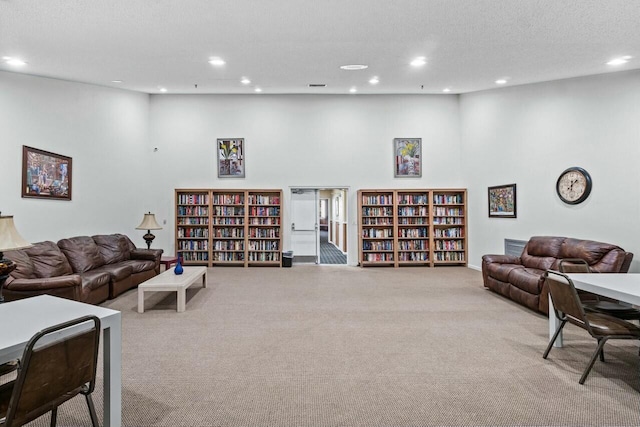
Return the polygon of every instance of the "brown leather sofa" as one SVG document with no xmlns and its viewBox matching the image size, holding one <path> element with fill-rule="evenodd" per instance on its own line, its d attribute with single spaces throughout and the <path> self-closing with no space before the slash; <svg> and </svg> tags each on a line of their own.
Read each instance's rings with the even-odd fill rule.
<svg viewBox="0 0 640 427">
<path fill-rule="evenodd" d="M 83 236 L 59 240 L 58 244 L 48 241 L 36 243 L 30 248 L 5 252 L 5 256 L 16 263 L 17 267 L 10 275 L 5 284 L 3 295 L 7 301 L 43 294 L 49 294 L 94 304 L 98 304 L 116 296 L 134 287 L 159 273 L 162 250 L 137 249 L 127 236 L 120 234 Z"/>
<path fill-rule="evenodd" d="M 548 313 L 548 290 L 544 284 L 543 275 L 547 269 L 557 270 L 560 260 L 568 258 L 579 258 L 588 262 L 591 272 L 608 273 L 627 273 L 633 257 L 633 253 L 627 252 L 615 245 L 600 242 L 563 237 L 535 236 L 528 241 L 520 257 L 505 255 L 483 255 L 482 260 L 482 270 L 484 286 L 523 305 L 543 313 Z"/>
</svg>

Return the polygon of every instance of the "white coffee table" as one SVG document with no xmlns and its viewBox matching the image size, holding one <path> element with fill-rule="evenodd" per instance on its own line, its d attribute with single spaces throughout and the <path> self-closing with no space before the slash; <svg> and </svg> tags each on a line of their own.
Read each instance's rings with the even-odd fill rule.
<svg viewBox="0 0 640 427">
<path fill-rule="evenodd" d="M 184 312 L 186 304 L 186 289 L 196 282 L 201 277 L 203 286 L 206 289 L 207 267 L 183 267 L 184 271 L 182 275 L 175 275 L 173 267 L 150 279 L 142 283 L 138 287 L 138 313 L 144 313 L 144 292 L 169 291 L 177 293 L 177 312 Z"/>
</svg>

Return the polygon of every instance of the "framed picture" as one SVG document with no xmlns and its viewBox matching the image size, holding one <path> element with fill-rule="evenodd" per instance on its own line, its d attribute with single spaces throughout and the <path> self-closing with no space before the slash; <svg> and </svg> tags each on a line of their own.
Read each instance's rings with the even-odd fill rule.
<svg viewBox="0 0 640 427">
<path fill-rule="evenodd" d="M 43 198 L 50 199 L 71 200 L 72 188 L 72 158 L 30 147 L 23 146 L 22 189 L 22 198 Z"/>
<path fill-rule="evenodd" d="M 394 173 L 394 177 L 421 177 L 422 173 L 421 156 L 421 148 L 422 150 L 421 138 L 394 138 L 394 156 L 395 160 Z"/>
<path fill-rule="evenodd" d="M 488 187 L 488 201 L 489 217 L 512 218 L 517 218 L 516 201 L 516 184 L 510 184 L 506 185 Z"/>
<path fill-rule="evenodd" d="M 226 139 L 217 139 L 218 178 L 244 178 L 245 176 L 244 138 L 226 138 Z"/>
</svg>

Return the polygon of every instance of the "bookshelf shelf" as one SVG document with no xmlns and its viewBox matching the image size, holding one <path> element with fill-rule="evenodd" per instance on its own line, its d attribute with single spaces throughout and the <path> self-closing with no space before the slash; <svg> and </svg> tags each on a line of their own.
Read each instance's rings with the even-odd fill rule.
<svg viewBox="0 0 640 427">
<path fill-rule="evenodd" d="M 451 264 L 466 265 L 466 189 L 445 189 L 441 190 L 419 189 L 388 189 L 386 190 L 362 190 L 358 191 L 359 245 L 359 262 L 361 266 L 387 266 L 424 265 L 433 266 L 443 264 Z"/>
<path fill-rule="evenodd" d="M 185 265 L 195 264 L 248 266 L 253 265 L 279 266 L 281 262 L 281 208 L 282 190 L 208 189 L 176 189 L 176 250 L 183 258 Z"/>
</svg>

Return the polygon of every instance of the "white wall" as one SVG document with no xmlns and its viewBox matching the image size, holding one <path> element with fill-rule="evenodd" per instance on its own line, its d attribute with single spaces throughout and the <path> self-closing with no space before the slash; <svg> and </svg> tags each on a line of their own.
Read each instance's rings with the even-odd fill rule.
<svg viewBox="0 0 640 427">
<path fill-rule="evenodd" d="M 149 190 L 155 183 L 149 174 L 148 117 L 148 95 L 14 73 L 0 72 L 0 183 L 0 210 L 6 215 L 13 215 L 16 226 L 25 239 L 32 242 L 84 235 L 119 232 L 129 235 L 139 246 L 144 247 L 143 232 L 135 230 L 146 210 L 151 209 Z M 22 145 L 29 146 L 72 157 L 73 161 L 72 201 L 21 198 Z"/>
<path fill-rule="evenodd" d="M 153 154 L 154 197 L 158 204 L 152 208 L 168 225 L 168 231 L 156 233 L 160 246 L 173 252 L 174 188 L 280 188 L 284 190 L 284 250 L 290 247 L 288 203 L 290 186 L 349 187 L 348 214 L 350 231 L 348 243 L 349 263 L 357 264 L 356 191 L 361 188 L 406 188 L 457 187 L 464 186 L 460 165 L 460 128 L 457 96 L 436 95 L 396 96 L 262 95 L 152 95 L 150 103 L 150 143 L 159 150 Z M 421 179 L 393 179 L 393 139 L 397 137 L 422 137 L 424 171 Z M 224 137 L 245 137 L 246 153 L 246 179 L 217 179 L 215 141 Z"/>
<path fill-rule="evenodd" d="M 631 270 L 640 272 L 640 71 L 608 74 L 514 87 L 462 95 L 460 101 L 462 132 L 463 174 L 469 190 L 469 265 L 480 267 L 482 254 L 503 253 L 505 237 L 526 240 L 533 235 L 556 235 L 597 240 L 616 244 L 637 255 Z M 561 203 L 555 192 L 556 181 L 561 172 L 571 166 L 584 167 L 593 178 L 593 189 L 588 199 L 580 205 L 572 206 Z M 517 183 L 517 219 L 488 218 L 487 186 Z"/>
</svg>

